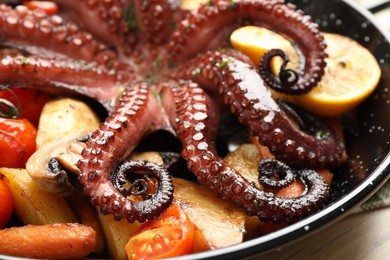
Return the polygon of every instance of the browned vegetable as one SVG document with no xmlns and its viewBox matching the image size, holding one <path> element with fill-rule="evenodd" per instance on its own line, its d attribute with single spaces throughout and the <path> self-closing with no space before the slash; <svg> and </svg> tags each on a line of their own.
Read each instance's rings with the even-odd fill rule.
<svg viewBox="0 0 390 260">
<path fill-rule="evenodd" d="M 173 178 L 175 192 L 174 197 L 174 203 L 183 209 L 190 219 L 193 224 L 202 232 L 205 240 L 210 249 L 215 249 L 229 246 L 243 242 L 243 235 L 245 231 L 245 222 L 246 218 L 244 213 L 236 208 L 230 203 L 219 198 L 210 190 L 208 188 L 195 183 L 178 178 Z M 204 245 L 199 245 L 198 248 L 204 248 Z"/>
<path fill-rule="evenodd" d="M 33 225 L 29 225 L 21 227 L 16 227 L 0 230 L 0 254 L 23 257 L 40 258 L 59 259 L 80 258 L 86 256 L 95 248 L 96 240 L 96 233 L 93 228 L 84 225 L 72 223 L 66 224 L 53 224 L 37 226 Z"/>
<path fill-rule="evenodd" d="M 54 170 L 49 167 L 50 160 L 56 160 L 60 163 L 62 167 L 75 174 L 79 174 L 79 170 L 76 166 L 77 162 L 81 157 L 81 152 L 85 145 L 76 139 L 87 134 L 87 132 L 81 132 L 79 133 L 73 133 L 66 136 L 60 137 L 46 144 L 36 151 L 29 159 L 26 164 L 26 169 L 33 180 L 42 190 L 61 196 L 67 196 L 74 192 L 75 189 L 69 181 L 67 172 L 64 170 Z"/>
<path fill-rule="evenodd" d="M 0 168 L 0 175 L 4 175 L 7 184 L 11 191 L 14 201 L 14 205 L 15 213 L 21 221 L 25 224 L 43 225 L 53 223 L 69 223 L 78 222 L 74 213 L 64 198 L 48 192 L 44 191 L 35 184 L 25 169 Z"/>
<path fill-rule="evenodd" d="M 36 141 L 38 149 L 50 142 L 58 137 L 68 135 L 76 132 L 91 132 L 97 129 L 100 123 L 100 120 L 96 114 L 88 105 L 81 101 L 70 98 L 63 98 L 61 99 L 53 100 L 46 103 L 42 111 L 41 116 L 39 121 L 37 137 Z"/>
<path fill-rule="evenodd" d="M 106 240 L 107 247 L 111 257 L 117 260 L 127 260 L 127 255 L 125 250 L 125 246 L 129 240 L 131 236 L 138 230 L 141 224 L 138 222 L 128 223 L 126 219 L 119 221 L 114 220 L 113 215 L 103 215 L 99 213 L 98 216 L 103 228 Z"/>
<path fill-rule="evenodd" d="M 105 241 L 104 233 L 99 220 L 97 211 L 94 206 L 89 203 L 87 198 L 83 195 L 81 191 L 79 191 L 74 193 L 66 198 L 70 206 L 73 210 L 82 224 L 92 227 L 96 232 L 96 246 L 93 253 L 97 256 L 102 257 L 104 253 Z"/>
</svg>

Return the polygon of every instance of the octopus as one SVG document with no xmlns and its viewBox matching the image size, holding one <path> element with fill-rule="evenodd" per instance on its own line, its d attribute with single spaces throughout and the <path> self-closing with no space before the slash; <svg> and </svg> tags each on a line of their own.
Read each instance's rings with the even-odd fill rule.
<svg viewBox="0 0 390 260">
<path fill-rule="evenodd" d="M 329 127 L 313 116 L 297 113 L 289 106 L 273 100 L 269 88 L 289 94 L 300 94 L 310 91 L 321 80 L 326 64 L 326 46 L 317 24 L 293 5 L 280 0 L 210 0 L 193 11 L 182 9 L 180 1 L 170 0 L 57 0 L 59 13 L 51 16 L 39 9 L 31 10 L 17 3 L 0 5 L 0 34 L 1 44 L 0 67 L 0 84 L 9 87 L 24 87 L 42 90 L 61 95 L 74 95 L 96 100 L 107 110 L 107 116 L 99 128 L 90 135 L 77 165 L 81 172 L 78 179 L 93 204 L 98 205 L 102 214 L 112 214 L 117 221 L 124 218 L 131 222 L 152 220 L 164 211 L 173 200 L 173 186 L 169 172 L 161 166 L 146 161 L 123 161 L 143 139 L 152 133 L 161 130 L 170 132 L 180 141 L 182 148 L 181 156 L 186 160 L 188 169 L 194 173 L 198 182 L 210 188 L 222 198 L 230 201 L 250 216 L 256 216 L 263 221 L 293 223 L 324 207 L 329 197 L 329 188 L 313 169 L 338 167 L 341 163 L 344 147 L 338 136 Z M 261 144 L 268 147 L 276 159 L 263 161 L 259 165 L 260 181 L 266 187 L 276 189 L 289 185 L 296 178 L 305 184 L 305 192 L 298 198 L 283 198 L 257 187 L 224 161 L 218 153 L 216 143 L 222 108 L 221 103 L 225 104 L 247 130 L 250 136 L 257 136 Z M 295 71 L 286 68 L 288 57 L 282 50 L 274 49 L 265 54 L 260 64 L 254 64 L 244 55 L 232 49 L 229 42 L 230 33 L 241 26 L 250 24 L 267 27 L 281 34 L 291 41 L 300 57 L 300 67 Z M 284 59 L 279 76 L 271 72 L 270 62 L 276 55 Z M 154 193 L 145 192 L 151 184 L 152 177 L 157 187 Z M 128 196 L 141 194 L 144 200 L 131 200 Z"/>
</svg>

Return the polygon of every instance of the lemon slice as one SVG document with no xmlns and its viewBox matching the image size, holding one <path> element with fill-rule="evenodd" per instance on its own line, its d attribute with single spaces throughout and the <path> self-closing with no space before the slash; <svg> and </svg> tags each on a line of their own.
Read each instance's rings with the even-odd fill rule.
<svg viewBox="0 0 390 260">
<path fill-rule="evenodd" d="M 287 66 L 287 68 L 297 68 L 299 64 L 299 58 L 291 44 L 285 38 L 278 34 L 272 31 L 267 29 L 254 26 L 246 26 L 238 29 L 233 32 L 230 37 L 230 40 L 234 48 L 244 53 L 257 65 L 259 64 L 262 57 L 268 50 L 273 49 L 281 49 L 287 52 L 289 56 L 290 61 Z M 271 67 L 276 74 L 282 63 L 282 59 L 279 57 L 275 57 L 272 61 Z"/>
<path fill-rule="evenodd" d="M 327 47 L 326 51 L 329 56 L 326 60 L 327 64 L 324 75 L 319 83 L 313 90 L 306 94 L 302 95 L 277 95 L 289 100 L 320 116 L 337 116 L 356 107 L 368 97 L 375 89 L 380 79 L 381 71 L 379 66 L 374 56 L 365 48 L 355 41 L 347 37 L 337 34 L 323 33 Z M 286 39 L 275 33 L 264 28 L 249 26 L 235 30 L 231 36 L 231 42 L 234 47 L 247 55 L 257 64 L 265 52 L 272 48 L 279 48 L 285 50 L 289 55 L 291 61 L 290 68 L 294 69 L 297 68 L 298 58 L 293 47 Z M 275 59 L 271 65 L 275 74 L 280 67 L 281 60 Z"/>
<path fill-rule="evenodd" d="M 326 50 L 329 56 L 326 61 L 327 65 L 324 76 L 317 86 L 307 94 L 295 97 L 296 102 L 306 109 L 323 116 L 335 116 L 354 108 L 364 101 L 375 89 L 380 79 L 381 71 L 376 59 L 367 49 L 355 41 L 342 35 L 325 33 L 324 36 L 328 46 Z"/>
</svg>

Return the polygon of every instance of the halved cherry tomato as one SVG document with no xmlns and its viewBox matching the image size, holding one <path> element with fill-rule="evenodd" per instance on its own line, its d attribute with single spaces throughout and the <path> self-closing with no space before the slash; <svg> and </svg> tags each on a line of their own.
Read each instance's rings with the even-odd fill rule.
<svg viewBox="0 0 390 260">
<path fill-rule="evenodd" d="M 39 91 L 28 89 L 14 88 L 16 89 L 9 89 L 0 91 L 0 98 L 5 99 L 11 102 L 15 107 L 20 109 L 20 115 L 19 117 L 23 118 L 27 118 L 35 126 L 37 126 L 39 121 L 40 115 L 43 107 L 46 102 L 52 98 L 49 94 Z"/>
<path fill-rule="evenodd" d="M 0 167 L 19 168 L 24 167 L 26 162 L 30 156 L 36 149 L 36 145 L 35 141 L 37 132 L 35 127 L 26 119 L 14 119 L 0 118 Z"/>
<path fill-rule="evenodd" d="M 10 218 L 11 215 L 13 210 L 13 198 L 11 192 L 3 179 L 0 178 L 0 229 L 4 228 Z"/>
<path fill-rule="evenodd" d="M 179 207 L 171 206 L 159 217 L 152 221 L 142 224 L 140 228 L 129 240 L 125 248 L 129 259 L 157 259 L 178 256 L 187 254 L 191 252 L 194 240 L 195 228 L 194 224 L 189 219 L 187 215 Z"/>
<path fill-rule="evenodd" d="M 56 14 L 58 11 L 58 6 L 57 4 L 53 2 L 43 1 L 25 1 L 22 3 L 26 6 L 31 10 L 40 9 L 46 12 L 46 14 L 51 15 Z"/>
</svg>

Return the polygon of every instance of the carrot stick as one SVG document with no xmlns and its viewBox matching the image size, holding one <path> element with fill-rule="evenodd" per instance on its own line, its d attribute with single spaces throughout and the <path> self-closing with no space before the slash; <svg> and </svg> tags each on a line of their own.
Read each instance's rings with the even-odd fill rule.
<svg viewBox="0 0 390 260">
<path fill-rule="evenodd" d="M 21 227 L 16 227 L 0 230 L 0 254 L 24 257 L 39 258 L 60 259 L 81 258 L 87 255 L 94 250 L 96 242 L 96 233 L 93 228 L 81 224 L 73 223 L 62 224 L 51 224 L 39 226 L 35 225 L 29 225 Z"/>
<path fill-rule="evenodd" d="M 104 233 L 100 223 L 96 209 L 88 202 L 84 195 L 79 192 L 77 192 L 67 197 L 67 201 L 75 213 L 82 224 L 92 227 L 96 232 L 96 247 L 94 250 L 94 252 L 97 256 L 102 257 L 104 253 L 105 242 L 104 239 Z"/>
<path fill-rule="evenodd" d="M 277 195 L 283 197 L 290 198 L 294 198 L 300 196 L 304 190 L 304 186 L 302 182 L 297 180 L 288 186 L 279 190 L 276 194 Z M 317 170 L 317 172 L 324 180 L 330 187 L 333 179 L 333 173 L 326 169 L 321 169 L 323 170 Z"/>
</svg>

